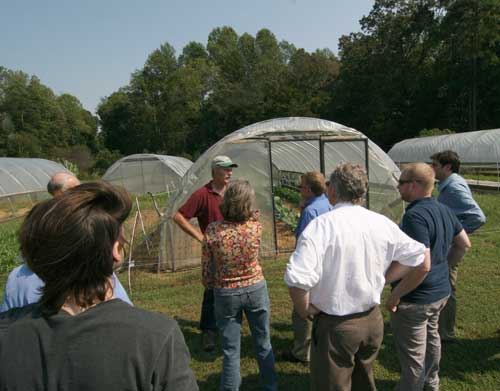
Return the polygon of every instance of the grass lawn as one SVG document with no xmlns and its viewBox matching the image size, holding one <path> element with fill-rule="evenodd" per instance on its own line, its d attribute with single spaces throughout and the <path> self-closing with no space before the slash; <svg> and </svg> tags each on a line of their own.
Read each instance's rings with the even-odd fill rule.
<svg viewBox="0 0 500 391">
<path fill-rule="evenodd" d="M 489 221 L 472 238 L 473 247 L 467 255 L 460 269 L 458 287 L 458 316 L 457 320 L 459 343 L 444 345 L 440 371 L 442 390 L 500 390 L 500 200 L 499 195 L 476 194 L 476 198 L 481 205 Z M 197 328 L 203 290 L 200 281 L 200 269 L 166 274 L 136 272 L 133 276 L 133 291 L 130 296 L 135 305 L 171 315 L 179 322 L 192 355 L 192 367 L 195 372 L 201 390 L 218 390 L 223 355 L 219 352 L 207 353 L 200 349 L 201 336 Z M 264 262 L 264 271 L 268 284 L 271 301 L 271 322 L 272 342 L 275 352 L 287 349 L 292 341 L 291 320 L 291 303 L 283 279 L 286 257 Z M 392 335 L 389 331 L 385 336 L 384 343 L 375 367 L 375 374 L 379 390 L 392 390 L 398 378 L 399 365 L 394 348 Z M 241 371 L 243 379 L 242 390 L 259 390 L 257 364 L 253 354 L 248 326 L 245 322 L 242 339 Z M 301 365 L 277 361 L 280 390 L 309 390 L 308 368 Z M 0 225 L 0 265 L 2 271 L 12 267 L 12 261 L 17 255 L 14 233 L 19 222 Z M 0 278 L 0 283 L 4 285 L 5 277 L 4 273 Z M 126 273 L 121 273 L 125 287 Z"/>
<path fill-rule="evenodd" d="M 500 181 L 500 179 L 499 175 L 489 174 L 471 173 L 467 173 L 469 174 L 464 174 L 463 177 L 467 179 L 480 180 L 498 182 Z"/>
</svg>

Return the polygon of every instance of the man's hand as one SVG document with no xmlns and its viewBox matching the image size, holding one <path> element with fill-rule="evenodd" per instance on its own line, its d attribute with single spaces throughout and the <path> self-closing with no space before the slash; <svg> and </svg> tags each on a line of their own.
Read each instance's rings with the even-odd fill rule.
<svg viewBox="0 0 500 391">
<path fill-rule="evenodd" d="M 300 308 L 295 307 L 295 309 L 298 314 L 301 318 L 305 320 L 306 319 L 312 321 L 315 315 L 317 315 L 320 311 L 318 308 L 311 304 L 310 304 L 305 308 L 302 307 Z"/>
<path fill-rule="evenodd" d="M 313 305 L 309 303 L 309 293 L 299 288 L 294 287 L 290 287 L 289 290 L 290 296 L 294 305 L 294 308 L 298 315 L 303 319 L 307 319 L 311 320 L 316 314 L 321 311 Z"/>
<path fill-rule="evenodd" d="M 196 240 L 201 243 L 203 242 L 204 237 L 203 233 L 198 229 L 200 228 L 195 227 L 189 223 L 189 222 L 181 213 L 177 212 L 176 213 L 172 218 L 175 223 L 185 232 Z"/>
<path fill-rule="evenodd" d="M 447 258 L 450 267 L 454 267 L 463 260 L 465 254 L 471 247 L 471 243 L 469 238 L 464 229 L 454 237 L 452 244 L 449 250 Z"/>
<path fill-rule="evenodd" d="M 294 307 L 295 309 L 295 310 L 302 320 L 303 319 L 308 319 L 310 315 L 309 316 L 309 312 L 307 308 L 306 309 Z"/>
<path fill-rule="evenodd" d="M 307 307 L 308 313 L 307 320 L 308 318 L 311 322 L 315 316 L 322 311 L 319 310 L 319 309 L 312 304 L 309 304 L 308 309 Z"/>
<path fill-rule="evenodd" d="M 397 311 L 397 307 L 400 302 L 400 297 L 399 297 L 395 295 L 391 294 L 388 298 L 385 305 L 386 309 L 390 311 L 391 312 L 395 312 Z"/>
</svg>

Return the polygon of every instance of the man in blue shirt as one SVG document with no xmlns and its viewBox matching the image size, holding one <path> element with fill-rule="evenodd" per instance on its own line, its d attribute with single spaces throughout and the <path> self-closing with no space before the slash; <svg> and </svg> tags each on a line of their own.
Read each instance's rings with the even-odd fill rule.
<svg viewBox="0 0 500 391">
<path fill-rule="evenodd" d="M 439 180 L 438 188 L 439 192 L 438 201 L 449 207 L 455 214 L 465 230 L 469 235 L 486 222 L 486 218 L 483 212 L 477 203 L 473 198 L 471 191 L 465 179 L 458 174 L 460 166 L 460 161 L 457 153 L 451 150 L 447 150 L 435 154 L 431 156 L 432 162 L 432 166 L 434 170 L 436 179 Z M 441 314 L 439 322 L 439 331 L 443 341 L 452 341 L 455 339 L 456 299 L 456 288 L 458 273 L 458 265 L 449 268 L 449 277 L 452 291 L 447 303 Z"/>
<path fill-rule="evenodd" d="M 333 209 L 325 193 L 326 189 L 324 176 L 320 172 L 314 171 L 303 174 L 301 177 L 300 191 L 303 208 L 295 232 L 296 239 L 298 239 L 303 231 L 312 220 L 320 215 Z"/>
<path fill-rule="evenodd" d="M 21 307 L 38 302 L 41 296 L 44 283 L 25 263 L 12 270 L 8 277 L 2 303 L 0 306 L 0 312 L 6 311 L 12 308 Z M 114 287 L 113 292 L 114 296 L 131 305 L 133 305 L 126 292 L 115 273 L 112 274 Z"/>
<path fill-rule="evenodd" d="M 303 208 L 299 220 L 295 233 L 296 241 L 310 222 L 315 218 L 333 209 L 325 193 L 326 191 L 325 177 L 319 172 L 315 171 L 305 173 L 301 176 L 300 191 Z M 284 353 L 283 358 L 290 361 L 308 363 L 310 360 L 310 350 L 311 342 L 312 322 L 306 319 L 302 319 L 294 309 L 292 313 L 292 322 L 294 333 L 294 342 L 291 351 Z"/>
<path fill-rule="evenodd" d="M 451 210 L 431 196 L 434 185 L 434 173 L 431 167 L 424 163 L 416 163 L 408 166 L 404 169 L 399 180 L 398 188 L 403 200 L 409 203 L 401 223 L 401 229 L 410 237 L 424 244 L 431 251 L 431 268 L 424 280 L 417 288 L 402 298 L 396 308 L 391 308 L 391 322 L 396 346 L 401 366 L 401 377 L 396 389 L 402 391 L 425 390 L 439 390 L 439 365 L 441 354 L 441 344 L 438 329 L 439 315 L 446 303 L 451 291 L 448 274 L 448 265 L 454 265 L 462 259 L 470 244 L 468 237 L 457 218 Z"/>
<path fill-rule="evenodd" d="M 0 306 L 0 312 L 6 311 L 12 308 L 21 307 L 37 302 L 41 296 L 44 283 L 25 263 L 13 269 L 8 277 L 2 303 Z M 67 190 L 76 186 L 80 185 L 79 180 L 74 176 L 66 172 L 62 172 L 54 175 L 50 180 L 47 186 L 47 190 L 53 197 L 57 197 Z M 118 279 L 115 273 L 113 275 L 114 291 L 113 289 L 114 296 L 131 305 L 132 304 L 125 290 Z"/>
</svg>

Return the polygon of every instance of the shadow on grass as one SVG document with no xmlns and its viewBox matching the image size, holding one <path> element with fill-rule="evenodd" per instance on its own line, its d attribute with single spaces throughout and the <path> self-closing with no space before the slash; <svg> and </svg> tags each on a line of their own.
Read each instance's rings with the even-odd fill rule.
<svg viewBox="0 0 500 391">
<path fill-rule="evenodd" d="M 202 340 L 202 336 L 201 332 L 199 328 L 199 322 L 180 318 L 177 317 L 175 318 L 179 325 L 181 329 L 190 352 L 192 357 L 199 361 L 204 362 L 213 362 L 217 356 L 222 355 L 219 342 L 217 341 L 216 349 L 212 352 L 208 352 L 204 351 L 201 347 Z"/>
<path fill-rule="evenodd" d="M 213 361 L 214 357 L 222 355 L 220 343 L 220 339 L 217 339 L 217 345 L 215 351 L 207 353 L 201 349 L 201 345 L 202 337 L 198 322 L 176 317 L 185 339 L 192 356 L 201 361 Z M 292 338 L 285 337 L 273 332 L 276 330 L 291 331 L 291 324 L 280 323 L 271 325 L 271 342 L 275 356 L 285 350 L 289 349 L 293 342 Z M 241 357 L 248 357 L 253 358 L 254 354 L 252 338 L 248 328 L 248 324 L 245 318 L 242 325 L 241 348 Z M 278 324 L 278 330 L 276 327 Z"/>
<path fill-rule="evenodd" d="M 469 374 L 473 374 L 480 375 L 486 373 L 500 373 L 500 338 L 494 338 L 476 339 L 459 339 L 454 343 L 446 343 L 442 344 L 442 355 L 440 365 L 440 377 L 448 379 L 453 382 L 460 381 L 466 381 Z M 391 331 L 385 333 L 383 345 L 378 357 L 379 363 L 387 370 L 400 373 L 400 366 L 395 349 L 393 334 Z"/>
<path fill-rule="evenodd" d="M 290 315 L 290 322 L 271 322 L 271 328 L 278 332 L 293 332 L 291 317 Z"/>
<path fill-rule="evenodd" d="M 489 372 L 494 373 L 500 373 L 500 342 L 499 338 L 494 338 L 476 339 L 458 339 L 456 343 L 446 343 L 442 345 L 442 356 L 440 373 L 441 377 L 446 377 L 452 380 L 463 381 L 467 373 L 475 373 L 478 375 Z"/>
<path fill-rule="evenodd" d="M 291 339 L 272 334 L 272 344 L 276 362 L 276 370 L 280 389 L 295 390 L 309 390 L 309 368 L 301 364 L 279 361 L 278 355 L 280 351 L 290 347 Z M 187 345 L 194 360 L 204 363 L 203 365 L 211 365 L 217 360 L 222 359 L 222 353 L 219 339 L 216 348 L 213 352 L 206 352 L 201 349 L 201 332 L 198 327 L 199 323 L 196 321 L 175 317 L 182 331 Z M 242 328 L 243 332 L 241 339 L 241 359 L 249 358 L 255 361 L 255 354 L 253 348 L 252 339 L 245 320 Z M 210 374 L 205 378 L 198 380 L 200 390 L 218 390 L 220 381 L 221 369 L 218 369 L 216 373 Z M 242 391 L 249 390 L 261 390 L 258 373 L 251 373 L 253 374 L 242 375 Z M 242 373 L 246 370 L 242 363 Z"/>
<path fill-rule="evenodd" d="M 375 379 L 376 385 L 378 391 L 392 391 L 395 389 L 397 382 L 394 380 L 381 380 Z"/>
<path fill-rule="evenodd" d="M 291 371 L 284 372 L 277 368 L 278 385 L 278 389 L 290 391 L 305 391 L 309 390 L 309 375 L 307 374 Z M 262 390 L 258 374 L 252 374 L 250 375 L 242 376 L 242 383 L 240 389 L 242 391 L 258 391 Z M 221 378 L 221 373 L 211 375 L 206 379 L 198 382 L 198 384 L 200 391 L 217 390 L 219 389 Z"/>
</svg>

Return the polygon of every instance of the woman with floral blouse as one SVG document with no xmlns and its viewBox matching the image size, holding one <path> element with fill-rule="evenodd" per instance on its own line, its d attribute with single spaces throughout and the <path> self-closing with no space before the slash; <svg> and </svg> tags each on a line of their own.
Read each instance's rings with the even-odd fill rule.
<svg viewBox="0 0 500 391">
<path fill-rule="evenodd" d="M 230 183 L 225 192 L 223 201 L 219 208 L 225 220 L 212 223 L 207 227 L 203 244 L 202 267 L 203 285 L 214 289 L 216 322 L 221 334 L 224 357 L 221 384 L 221 390 L 239 390 L 241 382 L 240 369 L 240 347 L 242 314 L 245 313 L 251 331 L 255 352 L 259 366 L 261 384 L 264 390 L 277 390 L 277 383 L 274 365 L 274 357 L 270 340 L 270 306 L 266 283 L 258 259 L 262 230 L 262 226 L 258 220 L 258 213 L 254 209 L 255 193 L 247 180 L 238 180 Z"/>
</svg>

